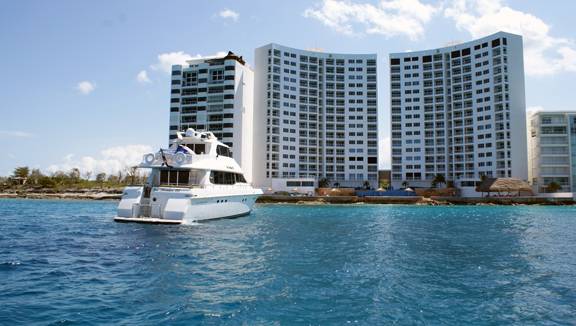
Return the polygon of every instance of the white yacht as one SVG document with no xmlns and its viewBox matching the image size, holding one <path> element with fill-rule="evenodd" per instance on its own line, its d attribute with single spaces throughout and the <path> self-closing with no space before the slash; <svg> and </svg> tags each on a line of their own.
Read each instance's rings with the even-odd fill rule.
<svg viewBox="0 0 576 326">
<path fill-rule="evenodd" d="M 179 133 L 168 149 L 161 149 L 156 153 L 144 154 L 142 163 L 137 167 L 152 169 L 145 186 L 131 186 L 125 188 L 114 220 L 118 222 L 134 222 L 160 224 L 177 224 L 223 218 L 231 218 L 249 214 L 257 198 L 262 194 L 262 190 L 254 188 L 245 180 L 240 167 L 231 156 L 230 148 L 221 142 L 210 132 L 200 132 L 189 129 L 184 133 Z"/>
</svg>

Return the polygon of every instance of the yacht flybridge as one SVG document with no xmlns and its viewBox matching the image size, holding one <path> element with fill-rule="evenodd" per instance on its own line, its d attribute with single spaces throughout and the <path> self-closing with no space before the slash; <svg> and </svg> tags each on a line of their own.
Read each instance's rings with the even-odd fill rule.
<svg viewBox="0 0 576 326">
<path fill-rule="evenodd" d="M 230 148 L 221 142 L 210 132 L 199 132 L 189 128 L 185 133 L 179 133 L 168 149 L 161 149 L 156 153 L 144 154 L 142 163 L 137 167 L 152 169 L 145 186 L 125 187 L 115 218 L 116 222 L 134 222 L 160 224 L 176 224 L 213 219 L 236 217 L 249 214 L 258 196 L 262 195 L 262 190 L 254 188 L 245 180 L 240 167 L 231 156 Z"/>
</svg>

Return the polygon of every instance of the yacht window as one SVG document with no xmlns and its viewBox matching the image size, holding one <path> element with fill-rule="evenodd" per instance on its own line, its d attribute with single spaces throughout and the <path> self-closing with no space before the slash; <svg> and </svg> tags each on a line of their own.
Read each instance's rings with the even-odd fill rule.
<svg viewBox="0 0 576 326">
<path fill-rule="evenodd" d="M 192 150 L 194 153 L 199 154 L 204 154 L 205 152 L 205 144 L 186 144 L 185 146 Z"/>
<path fill-rule="evenodd" d="M 216 149 L 217 149 L 217 154 L 222 156 L 231 157 L 232 157 L 231 153 L 229 148 L 224 146 L 218 145 Z"/>
<path fill-rule="evenodd" d="M 165 170 L 161 170 L 160 173 L 160 184 L 168 184 L 169 171 Z"/>
<path fill-rule="evenodd" d="M 210 182 L 214 184 L 234 184 L 238 182 L 239 183 L 246 183 L 246 181 L 243 176 L 242 174 L 238 174 L 230 172 L 218 171 L 212 171 L 210 177 Z"/>
<path fill-rule="evenodd" d="M 161 169 L 160 172 L 160 186 L 166 186 L 164 185 L 173 186 L 183 186 L 196 185 L 200 183 L 201 176 L 199 171 L 182 170 L 170 169 Z"/>
<path fill-rule="evenodd" d="M 168 183 L 172 185 L 177 185 L 178 183 L 178 171 L 167 171 L 168 173 L 168 179 L 169 179 Z"/>
<path fill-rule="evenodd" d="M 189 182 L 189 171 L 178 171 L 178 175 L 177 182 L 179 185 L 187 185 Z"/>
</svg>

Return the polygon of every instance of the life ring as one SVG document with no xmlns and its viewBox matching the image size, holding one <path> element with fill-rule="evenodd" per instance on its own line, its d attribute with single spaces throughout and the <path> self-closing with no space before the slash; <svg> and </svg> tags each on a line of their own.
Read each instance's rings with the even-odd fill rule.
<svg viewBox="0 0 576 326">
<path fill-rule="evenodd" d="M 144 159 L 145 163 L 150 164 L 152 164 L 153 163 L 155 159 L 155 155 L 153 153 L 149 153 L 145 155 Z"/>
<path fill-rule="evenodd" d="M 185 163 L 186 159 L 186 155 L 184 153 L 180 152 L 175 155 L 174 159 L 177 164 L 180 165 L 184 163 Z"/>
</svg>

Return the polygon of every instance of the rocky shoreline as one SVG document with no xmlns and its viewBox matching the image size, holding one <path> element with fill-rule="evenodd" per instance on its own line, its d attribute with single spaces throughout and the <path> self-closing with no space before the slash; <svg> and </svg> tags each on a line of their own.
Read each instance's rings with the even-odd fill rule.
<svg viewBox="0 0 576 326">
<path fill-rule="evenodd" d="M 57 199 L 80 200 L 120 200 L 122 194 L 121 190 L 111 189 L 113 190 L 75 190 L 53 191 L 27 191 L 5 192 L 0 192 L 0 198 L 9 198 L 32 199 Z"/>
<path fill-rule="evenodd" d="M 425 197 L 417 196 L 407 197 L 369 196 L 365 197 L 351 196 L 324 196 L 298 197 L 271 195 L 262 195 L 257 202 L 261 203 L 306 204 L 308 205 L 331 204 L 398 204 L 411 205 L 434 206 L 468 205 L 487 206 L 505 205 L 509 206 L 530 205 L 576 205 L 576 201 L 572 198 L 555 198 L 533 197 L 492 197 L 472 198 L 450 197 Z"/>
<path fill-rule="evenodd" d="M 576 205 L 576 201 L 572 198 L 515 197 L 495 197 L 473 198 L 447 197 L 423 197 L 419 196 L 405 197 L 378 197 L 338 196 L 308 196 L 304 197 L 280 195 L 263 195 L 258 199 L 257 203 L 266 204 L 287 204 L 310 205 L 341 204 L 393 204 L 435 206 L 470 205 L 482 206 L 505 205 L 509 206 L 528 205 Z M 101 189 L 95 190 L 85 189 L 83 190 L 47 191 L 30 191 L 0 192 L 0 198 L 43 199 L 84 200 L 120 200 L 123 191 L 119 189 Z"/>
</svg>

